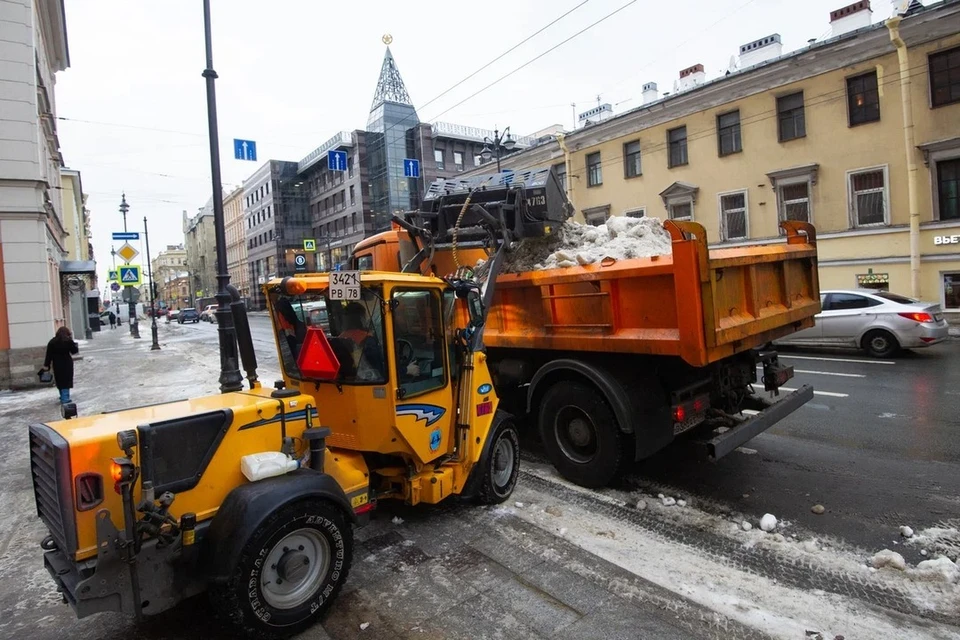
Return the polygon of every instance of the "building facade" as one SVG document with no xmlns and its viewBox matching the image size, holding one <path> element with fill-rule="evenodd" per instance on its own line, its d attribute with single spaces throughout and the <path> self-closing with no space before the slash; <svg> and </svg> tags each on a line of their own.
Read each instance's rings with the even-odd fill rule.
<svg viewBox="0 0 960 640">
<path fill-rule="evenodd" d="M 92 331 L 98 330 L 99 293 L 93 248 L 90 239 L 90 222 L 89 211 L 86 206 L 87 196 L 83 191 L 80 171 L 63 168 L 60 172 L 63 223 L 66 231 L 65 244 L 66 257 L 60 266 L 61 294 L 66 324 L 76 336 L 91 337 Z"/>
<path fill-rule="evenodd" d="M 0 73 L 0 197 L 0 374 L 0 387 L 23 386 L 37 383 L 36 371 L 42 363 L 46 343 L 66 320 L 61 292 L 61 263 L 67 256 L 66 231 L 63 224 L 60 173 L 63 162 L 59 146 L 55 97 L 56 74 L 70 66 L 63 0 L 12 0 L 0 4 L 0 28 L 4 53 Z"/>
<path fill-rule="evenodd" d="M 153 259 L 151 263 L 151 272 L 157 283 L 157 303 L 160 308 L 168 307 L 179 308 L 177 303 L 182 296 L 170 296 L 169 292 L 175 291 L 179 292 L 179 287 L 169 287 L 170 282 L 180 279 L 187 279 L 187 253 L 184 245 L 167 245 L 165 249 L 159 252 Z"/>
<path fill-rule="evenodd" d="M 914 3 L 902 20 L 873 24 L 870 3 L 864 0 L 831 13 L 832 37 L 783 56 L 777 34 L 741 46 L 740 65 L 723 77 L 707 81 L 700 64 L 682 71 L 673 94 L 658 99 L 655 90 L 645 105 L 568 134 L 561 144 L 545 144 L 506 159 L 503 166 L 516 169 L 554 165 L 563 176 L 571 199 L 581 219 L 597 225 L 613 214 L 694 220 L 705 227 L 710 244 L 720 246 L 780 242 L 780 220 L 810 221 L 817 228 L 821 288 L 881 287 L 941 304 L 954 321 L 960 319 L 960 1 L 949 0 L 924 8 Z M 911 234 L 911 210 L 918 222 Z M 910 259 L 917 268 L 916 288 Z"/>
<path fill-rule="evenodd" d="M 184 247 L 186 255 L 186 270 L 189 277 L 190 289 L 189 299 L 185 306 L 196 306 L 198 298 L 211 297 L 216 293 L 216 242 L 212 199 L 194 216 L 190 218 L 185 210 L 183 214 Z"/>
<path fill-rule="evenodd" d="M 232 191 L 223 201 L 226 246 L 228 269 L 231 284 L 236 287 L 244 298 L 249 298 L 251 294 L 249 277 L 251 272 L 247 266 L 247 242 L 245 226 L 243 186 Z"/>
<path fill-rule="evenodd" d="M 311 233 L 307 189 L 303 181 L 297 174 L 297 162 L 270 160 L 243 183 L 243 212 L 247 246 L 249 277 L 251 292 L 250 299 L 253 307 L 263 309 L 266 301 L 259 287 L 269 279 L 294 274 L 295 255 L 303 251 L 303 240 Z"/>
</svg>

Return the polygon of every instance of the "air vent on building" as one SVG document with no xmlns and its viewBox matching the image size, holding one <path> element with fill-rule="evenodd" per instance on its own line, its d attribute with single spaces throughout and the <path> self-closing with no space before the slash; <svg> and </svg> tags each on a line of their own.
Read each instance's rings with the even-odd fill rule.
<svg viewBox="0 0 960 640">
<path fill-rule="evenodd" d="M 739 68 L 743 69 L 779 57 L 782 52 L 781 36 L 775 33 L 746 44 L 740 46 L 739 64 Z"/>
<path fill-rule="evenodd" d="M 656 82 L 647 82 L 642 87 L 642 96 L 643 104 L 647 104 L 657 100 L 658 98 L 658 88 Z"/>
<path fill-rule="evenodd" d="M 676 87 L 677 91 L 683 91 L 691 89 L 705 82 L 705 74 L 703 64 L 697 64 L 680 71 L 679 80 Z"/>
<path fill-rule="evenodd" d="M 830 14 L 831 36 L 834 37 L 869 26 L 872 22 L 872 11 L 869 0 L 859 0 L 859 1 L 831 12 Z"/>
</svg>

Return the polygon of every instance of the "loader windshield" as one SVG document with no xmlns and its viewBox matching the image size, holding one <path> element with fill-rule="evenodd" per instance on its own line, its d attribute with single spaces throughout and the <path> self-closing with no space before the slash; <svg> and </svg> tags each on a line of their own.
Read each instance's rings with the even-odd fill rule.
<svg viewBox="0 0 960 640">
<path fill-rule="evenodd" d="M 384 384 L 386 380 L 383 319 L 380 296 L 377 291 L 363 289 L 360 301 L 329 301 L 319 292 L 295 296 L 273 293 L 274 325 L 277 331 L 282 365 L 291 378 L 302 379 L 297 363 L 300 350 L 303 345 L 308 327 L 316 327 L 324 331 L 340 364 L 338 383 L 343 384 Z"/>
</svg>

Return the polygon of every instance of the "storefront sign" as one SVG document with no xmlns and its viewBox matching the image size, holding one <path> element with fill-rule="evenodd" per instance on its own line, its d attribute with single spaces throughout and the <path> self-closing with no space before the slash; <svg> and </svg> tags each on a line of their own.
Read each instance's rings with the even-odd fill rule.
<svg viewBox="0 0 960 640">
<path fill-rule="evenodd" d="M 949 236 L 934 236 L 934 244 L 937 245 L 960 244 L 960 235 L 953 235 Z"/>
</svg>

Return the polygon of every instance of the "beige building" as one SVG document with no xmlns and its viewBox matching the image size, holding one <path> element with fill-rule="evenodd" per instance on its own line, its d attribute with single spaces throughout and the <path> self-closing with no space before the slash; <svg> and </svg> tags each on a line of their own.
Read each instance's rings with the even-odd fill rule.
<svg viewBox="0 0 960 640">
<path fill-rule="evenodd" d="M 66 323 L 76 336 L 89 338 L 97 323 L 96 318 L 99 307 L 99 295 L 93 249 L 90 240 L 90 215 L 86 206 L 87 194 L 83 193 L 80 171 L 63 168 L 60 172 L 63 223 L 66 234 L 64 241 L 66 256 L 60 266 L 61 296 Z"/>
<path fill-rule="evenodd" d="M 244 209 L 244 190 L 242 186 L 233 191 L 224 199 L 223 204 L 228 270 L 230 277 L 230 283 L 238 289 L 243 297 L 248 299 L 251 295 L 250 286 L 250 270 L 247 264 L 248 257 Z"/>
<path fill-rule="evenodd" d="M 66 322 L 61 292 L 61 263 L 67 255 L 60 189 L 60 170 L 63 165 L 58 136 L 55 92 L 56 74 L 70 66 L 63 0 L 9 0 L 0 3 L 0 41 L 2 56 L 0 67 L 0 233 L 0 387 L 21 386 L 37 383 L 36 373 L 44 358 L 45 346 L 57 328 Z"/>
<path fill-rule="evenodd" d="M 873 18 L 868 0 L 831 12 L 832 37 L 783 56 L 776 33 L 740 47 L 739 65 L 719 79 L 706 79 L 701 63 L 679 72 L 673 93 L 660 97 L 653 82 L 644 86 L 644 105 L 571 132 L 561 139 L 569 154 L 555 141 L 504 158 L 505 170 L 556 165 L 580 218 L 598 225 L 611 215 L 649 216 L 693 220 L 705 226 L 710 244 L 723 246 L 779 242 L 778 221 L 795 218 L 813 223 L 817 228 L 822 288 L 878 287 L 938 302 L 960 319 L 960 1 L 948 0 L 924 8 L 914 4 L 898 26 L 903 58 L 899 59 L 891 28 Z M 911 234 L 911 208 L 920 221 Z M 913 281 L 912 256 L 918 273 Z"/>
<path fill-rule="evenodd" d="M 195 306 L 198 298 L 211 297 L 216 294 L 216 242 L 212 199 L 194 216 L 189 218 L 185 210 L 183 214 L 184 245 L 186 252 L 186 265 L 190 280 L 190 299 L 189 306 Z"/>
<path fill-rule="evenodd" d="M 151 262 L 151 270 L 157 283 L 158 294 L 157 299 L 158 306 L 172 306 L 171 301 L 172 299 L 164 294 L 167 283 L 187 275 L 187 254 L 183 245 L 167 245 L 165 249 L 159 252 Z"/>
</svg>

